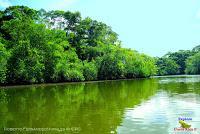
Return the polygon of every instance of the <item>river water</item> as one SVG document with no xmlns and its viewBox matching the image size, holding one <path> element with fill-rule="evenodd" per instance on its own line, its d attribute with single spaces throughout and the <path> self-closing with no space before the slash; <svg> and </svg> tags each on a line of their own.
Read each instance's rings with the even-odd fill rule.
<svg viewBox="0 0 200 134">
<path fill-rule="evenodd" d="M 128 134 L 157 134 L 180 133 L 200 133 L 200 75 L 190 76 L 185 75 L 183 76 L 173 76 L 157 77 L 146 79 L 125 80 L 90 82 L 82 83 L 39 85 L 30 86 L 0 87 L 0 133 L 48 133 L 70 133 L 93 134 L 115 133 Z M 187 130 L 180 129 L 179 118 L 187 118 L 191 120 L 184 120 L 188 124 L 192 126 Z"/>
</svg>

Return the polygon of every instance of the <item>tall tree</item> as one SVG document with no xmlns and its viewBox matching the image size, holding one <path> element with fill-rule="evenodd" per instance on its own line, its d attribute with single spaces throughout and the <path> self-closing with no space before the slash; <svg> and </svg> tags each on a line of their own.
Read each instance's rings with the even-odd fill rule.
<svg viewBox="0 0 200 134">
<path fill-rule="evenodd" d="M 173 75 L 177 74 L 179 70 L 178 71 L 179 67 L 178 64 L 173 60 L 171 58 L 163 57 L 162 58 L 158 58 L 156 62 L 156 64 L 158 68 L 158 73 L 156 74 L 161 75 Z"/>
<path fill-rule="evenodd" d="M 200 74 L 200 52 L 198 52 L 198 53 L 193 56 L 192 56 L 188 58 L 186 64 L 187 62 L 186 73 L 191 74 Z"/>
<path fill-rule="evenodd" d="M 2 84 L 6 82 L 6 78 L 7 68 L 7 60 L 9 56 L 9 54 L 3 44 L 0 42 L 0 84 Z"/>
<path fill-rule="evenodd" d="M 184 74 L 185 72 L 186 66 L 186 62 L 187 58 L 191 56 L 192 54 L 193 56 L 193 52 L 189 50 L 180 50 L 177 52 L 169 53 L 165 55 L 167 57 L 175 61 L 176 63 L 179 67 L 177 74 Z"/>
</svg>

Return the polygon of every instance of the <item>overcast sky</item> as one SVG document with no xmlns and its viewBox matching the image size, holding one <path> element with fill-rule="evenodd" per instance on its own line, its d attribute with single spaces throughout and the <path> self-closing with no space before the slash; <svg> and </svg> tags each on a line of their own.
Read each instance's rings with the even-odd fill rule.
<svg viewBox="0 0 200 134">
<path fill-rule="evenodd" d="M 53 9 L 76 11 L 80 11 L 83 17 L 88 16 L 92 18 L 105 23 L 112 27 L 114 31 L 118 33 L 120 39 L 123 43 L 123 47 L 131 48 L 136 50 L 147 54 L 153 56 L 161 56 L 170 51 L 176 51 L 181 49 L 185 50 L 187 49 L 191 49 L 195 46 L 200 44 L 200 0 L 0 0 L 0 9 L 3 9 L 11 5 L 25 5 L 37 9 L 43 8 L 47 10 L 55 10 Z"/>
</svg>

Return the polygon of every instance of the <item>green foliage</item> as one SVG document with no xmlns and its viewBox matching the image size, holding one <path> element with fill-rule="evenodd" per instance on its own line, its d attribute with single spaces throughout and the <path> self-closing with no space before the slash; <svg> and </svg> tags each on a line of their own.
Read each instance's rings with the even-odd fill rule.
<svg viewBox="0 0 200 134">
<path fill-rule="evenodd" d="M 186 62 L 187 63 L 186 72 L 188 74 L 200 74 L 200 52 L 199 52 L 193 56 L 189 57 Z"/>
<path fill-rule="evenodd" d="M 11 50 L 11 57 L 9 58 L 7 67 L 8 69 L 7 77 L 7 81 L 10 83 L 34 83 L 43 82 L 43 71 L 44 69 L 43 58 L 40 51 L 36 48 L 32 48 L 32 47 L 29 41 L 21 41 L 17 46 L 12 49 Z"/>
<path fill-rule="evenodd" d="M 37 19 L 37 11 L 33 9 L 28 8 L 30 7 L 24 6 L 11 6 L 5 9 L 3 17 L 11 19 L 19 19 L 23 18 L 32 19 L 32 20 Z"/>
<path fill-rule="evenodd" d="M 6 68 L 7 64 L 7 60 L 9 56 L 9 54 L 5 48 L 3 44 L 2 45 L 0 41 L 0 84 L 2 84 L 6 82 L 6 78 L 7 66 Z"/>
<path fill-rule="evenodd" d="M 186 66 L 185 61 L 186 63 L 187 58 L 194 54 L 192 51 L 186 50 L 180 50 L 180 51 L 172 53 L 168 53 L 168 54 L 164 56 L 171 58 L 170 59 L 174 60 L 179 67 L 177 74 L 184 74 L 185 72 Z"/>
<path fill-rule="evenodd" d="M 192 49 L 193 52 L 199 52 L 200 50 L 200 45 L 197 46 Z"/>
<path fill-rule="evenodd" d="M 75 30 L 69 33 L 69 31 L 67 35 L 69 41 L 72 46 L 72 47 L 76 48 L 76 50 L 78 57 L 82 60 L 90 60 L 93 58 L 90 56 L 96 56 L 95 53 L 97 54 L 101 53 L 95 48 L 98 48 L 103 45 L 102 44 L 106 45 L 110 44 L 115 45 L 119 42 L 118 39 L 117 34 L 111 30 L 111 28 L 105 24 L 101 22 L 98 22 L 89 18 L 87 18 L 83 20 L 73 29 Z"/>
<path fill-rule="evenodd" d="M 155 66 L 156 62 L 155 64 L 155 59 L 154 59 L 151 57 L 143 54 L 141 55 L 143 63 L 142 61 L 142 63 L 141 76 L 144 77 L 149 77 L 156 74 L 157 70 L 157 67 Z"/>
<path fill-rule="evenodd" d="M 155 74 L 156 70 L 154 60 L 150 57 L 128 49 L 121 48 L 121 43 L 118 39 L 118 36 L 110 27 L 103 23 L 89 18 L 82 19 L 80 13 L 78 12 L 73 13 L 68 11 L 66 12 L 57 10 L 48 12 L 42 9 L 39 11 L 34 10 L 24 6 L 12 6 L 0 12 L 0 59 L 1 63 L 0 68 L 0 83 L 17 84 L 51 82 L 82 81 L 86 80 L 111 79 L 131 78 L 142 77 L 148 77 Z"/>
<path fill-rule="evenodd" d="M 155 62 L 154 59 L 146 55 L 137 53 L 137 52 L 129 50 L 126 50 L 124 53 L 126 54 L 125 59 L 125 76 L 128 78 L 144 77 L 148 77 L 155 74 L 157 70 L 155 66 Z"/>
<path fill-rule="evenodd" d="M 84 61 L 83 64 L 83 74 L 86 81 L 97 80 L 97 77 L 98 69 L 97 69 L 95 61 L 87 62 L 89 61 Z"/>
<path fill-rule="evenodd" d="M 157 75 L 167 75 L 186 74 L 184 73 L 191 74 L 197 74 L 199 73 L 198 68 L 199 67 L 198 62 L 199 62 L 198 58 L 198 54 L 200 46 L 196 46 L 191 50 L 180 50 L 176 52 L 170 52 L 168 53 L 164 56 L 160 58 L 157 58 L 157 62 L 156 64 L 158 68 L 158 72 Z"/>
<path fill-rule="evenodd" d="M 69 50 L 65 52 L 66 55 L 65 59 L 67 60 L 61 60 L 63 61 L 59 63 L 57 67 L 57 70 L 60 71 L 58 76 L 61 76 L 61 80 L 59 81 L 84 81 L 85 79 L 83 75 L 83 67 L 82 62 L 78 57 L 75 52 L 76 51 Z"/>
<path fill-rule="evenodd" d="M 118 79 L 123 77 L 123 65 L 119 59 L 113 54 L 108 54 L 102 57 L 99 69 L 99 73 L 98 75 L 99 79 Z"/>
<path fill-rule="evenodd" d="M 163 58 L 158 58 L 156 62 L 157 68 L 158 66 L 158 70 L 157 74 L 160 75 L 172 75 L 177 74 L 178 70 L 179 72 L 178 67 L 179 69 L 178 63 L 177 65 L 175 61 L 171 59 L 166 57 L 161 57 Z"/>
<path fill-rule="evenodd" d="M 99 75 L 98 75 L 100 79 L 113 79 L 128 78 L 147 77 L 148 77 L 155 74 L 156 73 L 156 69 L 154 59 L 146 55 L 137 53 L 137 52 L 127 49 L 120 48 L 115 46 L 115 47 L 108 48 L 108 50 L 106 50 L 110 53 L 104 55 L 101 59 L 99 70 Z"/>
</svg>

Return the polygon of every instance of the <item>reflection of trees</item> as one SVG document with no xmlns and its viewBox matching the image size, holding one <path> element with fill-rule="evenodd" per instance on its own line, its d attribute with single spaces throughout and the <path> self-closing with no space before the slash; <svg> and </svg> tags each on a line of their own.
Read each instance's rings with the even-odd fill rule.
<svg viewBox="0 0 200 134">
<path fill-rule="evenodd" d="M 165 78 L 164 77 L 159 79 L 162 81 L 163 80 L 167 82 L 162 82 L 158 85 L 159 89 L 161 89 L 165 91 L 169 92 L 170 95 L 177 94 L 193 93 L 198 94 L 200 95 L 200 82 L 197 81 L 199 81 L 199 77 L 195 78 L 196 77 L 192 78 L 193 77 L 189 78 L 185 77 L 181 78 L 182 77 L 178 78 L 175 77 Z"/>
<path fill-rule="evenodd" d="M 146 100 L 155 93 L 156 89 L 156 84 L 154 80 L 148 79 L 150 80 L 135 80 L 111 81 L 95 83 L 67 84 L 68 85 L 50 86 L 21 88 L 15 89 L 2 89 L 0 93 L 1 96 L 7 96 L 1 99 L 0 105 L 1 105 L 0 113 L 5 113 L 0 115 L 0 127 L 29 127 L 42 128 L 49 127 L 60 128 L 77 127 L 81 127 L 82 133 L 106 133 L 115 130 L 120 123 L 123 117 L 123 113 L 125 108 L 131 108 L 139 104 L 144 100 Z"/>
</svg>

